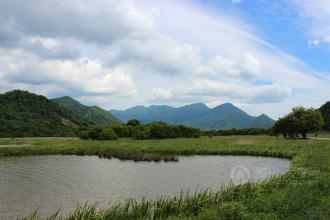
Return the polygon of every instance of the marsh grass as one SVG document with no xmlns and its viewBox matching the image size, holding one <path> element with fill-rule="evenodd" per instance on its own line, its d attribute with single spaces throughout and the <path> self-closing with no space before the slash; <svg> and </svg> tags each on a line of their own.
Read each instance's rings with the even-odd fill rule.
<svg viewBox="0 0 330 220">
<path fill-rule="evenodd" d="M 0 156 L 35 155 L 60 154 L 97 155 L 101 157 L 148 161 L 156 161 L 167 158 L 174 159 L 181 155 L 247 155 L 280 157 L 292 159 L 290 170 L 286 174 L 268 179 L 259 183 L 248 183 L 227 188 L 219 186 L 219 191 L 215 192 L 208 190 L 203 190 L 191 193 L 182 193 L 175 197 L 160 197 L 154 200 L 145 199 L 137 200 L 131 199 L 103 210 L 98 209 L 96 205 L 85 205 L 76 209 L 73 213 L 63 216 L 57 213 L 50 219 L 67 219 L 71 220 L 96 219 L 112 219 L 116 220 L 137 219 L 236 219 L 330 219 L 330 141 L 306 140 L 286 140 L 278 138 L 262 136 L 240 136 L 236 137 L 220 137 L 193 139 L 181 139 L 137 141 L 126 139 L 121 139 L 117 141 L 83 141 L 76 139 L 49 139 L 45 138 L 35 139 L 25 139 L 11 140 L 22 143 L 29 142 L 37 146 L 30 148 L 26 147 L 18 148 L 0 148 Z M 27 219 L 38 219 L 37 213 Z"/>
</svg>

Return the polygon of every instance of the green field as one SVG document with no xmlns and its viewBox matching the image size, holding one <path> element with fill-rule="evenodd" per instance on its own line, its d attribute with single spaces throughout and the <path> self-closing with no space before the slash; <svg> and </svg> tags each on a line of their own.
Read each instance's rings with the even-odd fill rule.
<svg viewBox="0 0 330 220">
<path fill-rule="evenodd" d="M 318 137 L 321 138 L 330 138 L 330 131 L 320 131 L 322 132 L 318 132 Z M 315 135 L 316 134 L 312 133 L 307 136 L 311 137 L 314 137 Z"/>
<path fill-rule="evenodd" d="M 153 201 L 132 201 L 104 210 L 97 210 L 92 206 L 79 209 L 65 218 L 68 219 L 196 219 L 330 219 L 330 140 L 287 140 L 280 138 L 264 136 L 231 136 L 229 137 L 205 137 L 194 139 L 183 139 L 151 140 L 139 141 L 128 139 L 122 139 L 115 141 L 84 141 L 74 138 L 36 138 L 14 139 L 0 139 L 0 144 L 27 144 L 35 146 L 19 147 L 0 147 L 0 156 L 62 154 L 97 155 L 101 157 L 140 160 L 175 160 L 175 155 L 249 155 L 283 157 L 292 159 L 290 170 L 284 175 L 256 184 L 250 183 L 233 187 L 217 192 L 206 191 L 187 196 L 182 195 L 175 198 L 163 198 Z"/>
</svg>

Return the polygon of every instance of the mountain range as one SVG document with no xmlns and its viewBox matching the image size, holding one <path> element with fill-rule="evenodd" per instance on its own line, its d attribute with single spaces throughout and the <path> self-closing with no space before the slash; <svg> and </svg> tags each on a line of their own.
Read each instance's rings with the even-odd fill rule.
<svg viewBox="0 0 330 220">
<path fill-rule="evenodd" d="M 144 123 L 149 123 L 155 121 L 162 121 L 173 124 L 181 124 L 198 128 L 205 130 L 214 130 L 238 128 L 269 128 L 274 124 L 274 120 L 264 114 L 257 117 L 251 116 L 242 110 L 229 103 L 223 104 L 211 109 L 202 103 L 197 103 L 177 108 L 165 105 L 153 105 L 149 107 L 138 106 L 121 111 L 122 110 L 111 110 L 111 113 L 116 117 L 125 122 L 131 119 L 137 119 Z"/>
<path fill-rule="evenodd" d="M 235 128 L 269 128 L 274 124 L 274 120 L 263 114 L 259 116 L 251 116 L 242 110 L 229 103 L 223 104 L 211 109 L 202 103 L 197 103 L 177 108 L 165 105 L 153 105 L 148 107 L 138 106 L 124 110 L 115 110 L 107 111 L 96 106 L 88 106 L 84 105 L 72 98 L 67 96 L 50 100 L 48 98 L 25 91 L 18 90 L 14 90 L 0 95 L 0 137 L 17 137 L 40 136 L 68 136 L 75 135 L 76 129 L 83 126 L 98 125 L 114 125 L 123 123 L 131 119 L 137 119 L 144 123 L 148 123 L 156 121 L 163 121 L 172 124 L 180 124 L 206 130 L 223 130 Z M 330 102 L 326 102 L 320 109 L 325 121 L 324 129 L 330 129 Z"/>
</svg>

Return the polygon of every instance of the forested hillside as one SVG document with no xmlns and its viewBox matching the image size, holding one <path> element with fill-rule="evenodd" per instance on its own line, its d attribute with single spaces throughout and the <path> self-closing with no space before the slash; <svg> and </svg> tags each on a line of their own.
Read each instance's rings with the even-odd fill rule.
<svg viewBox="0 0 330 220">
<path fill-rule="evenodd" d="M 26 91 L 14 90 L 15 91 L 8 92 L 4 94 L 0 94 L 0 137 L 21 137 L 44 136 L 68 136 L 75 135 L 75 131 L 78 127 L 90 124 L 87 120 L 78 117 L 59 105 L 47 99 L 46 97 L 30 93 Z"/>
<path fill-rule="evenodd" d="M 66 96 L 61 98 L 52 99 L 52 101 L 57 103 L 62 106 L 76 115 L 81 117 L 96 124 L 97 125 L 114 125 L 121 124 L 122 122 L 113 116 L 111 112 L 107 111 L 96 106 L 86 106 L 80 103 L 72 98 L 70 97 Z"/>
</svg>

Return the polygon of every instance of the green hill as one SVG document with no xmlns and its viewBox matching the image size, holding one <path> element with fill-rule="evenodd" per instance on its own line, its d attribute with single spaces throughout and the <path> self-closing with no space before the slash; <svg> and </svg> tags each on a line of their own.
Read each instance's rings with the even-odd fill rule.
<svg viewBox="0 0 330 220">
<path fill-rule="evenodd" d="M 323 105 L 321 106 L 319 110 L 320 110 L 322 115 L 324 119 L 325 124 L 324 124 L 323 128 L 326 130 L 330 130 L 330 101 L 328 102 L 327 102 Z"/>
<path fill-rule="evenodd" d="M 15 90 L 0 95 L 0 137 L 21 137 L 44 136 L 70 136 L 75 135 L 75 131 L 78 127 L 90 124 L 87 120 L 78 117 L 59 105 L 47 99 L 46 97 L 30 93 L 26 91 Z"/>
<path fill-rule="evenodd" d="M 131 119 L 135 118 L 144 123 L 150 123 L 154 121 L 162 121 L 173 124 L 181 124 L 205 130 L 219 130 L 237 128 L 269 128 L 274 124 L 274 120 L 263 114 L 257 117 L 248 115 L 248 114 L 230 103 L 223 104 L 211 109 L 201 102 L 177 108 L 163 105 L 161 106 L 154 105 L 149 107 L 138 106 L 122 111 L 112 110 L 113 115 L 126 122 Z"/>
<path fill-rule="evenodd" d="M 92 106 L 90 107 L 82 104 L 70 97 L 67 96 L 50 100 L 60 105 L 70 111 L 76 115 L 81 117 L 98 125 L 113 125 L 122 123 L 122 122 L 113 116 L 111 112 L 107 111 L 96 106 Z"/>
</svg>

